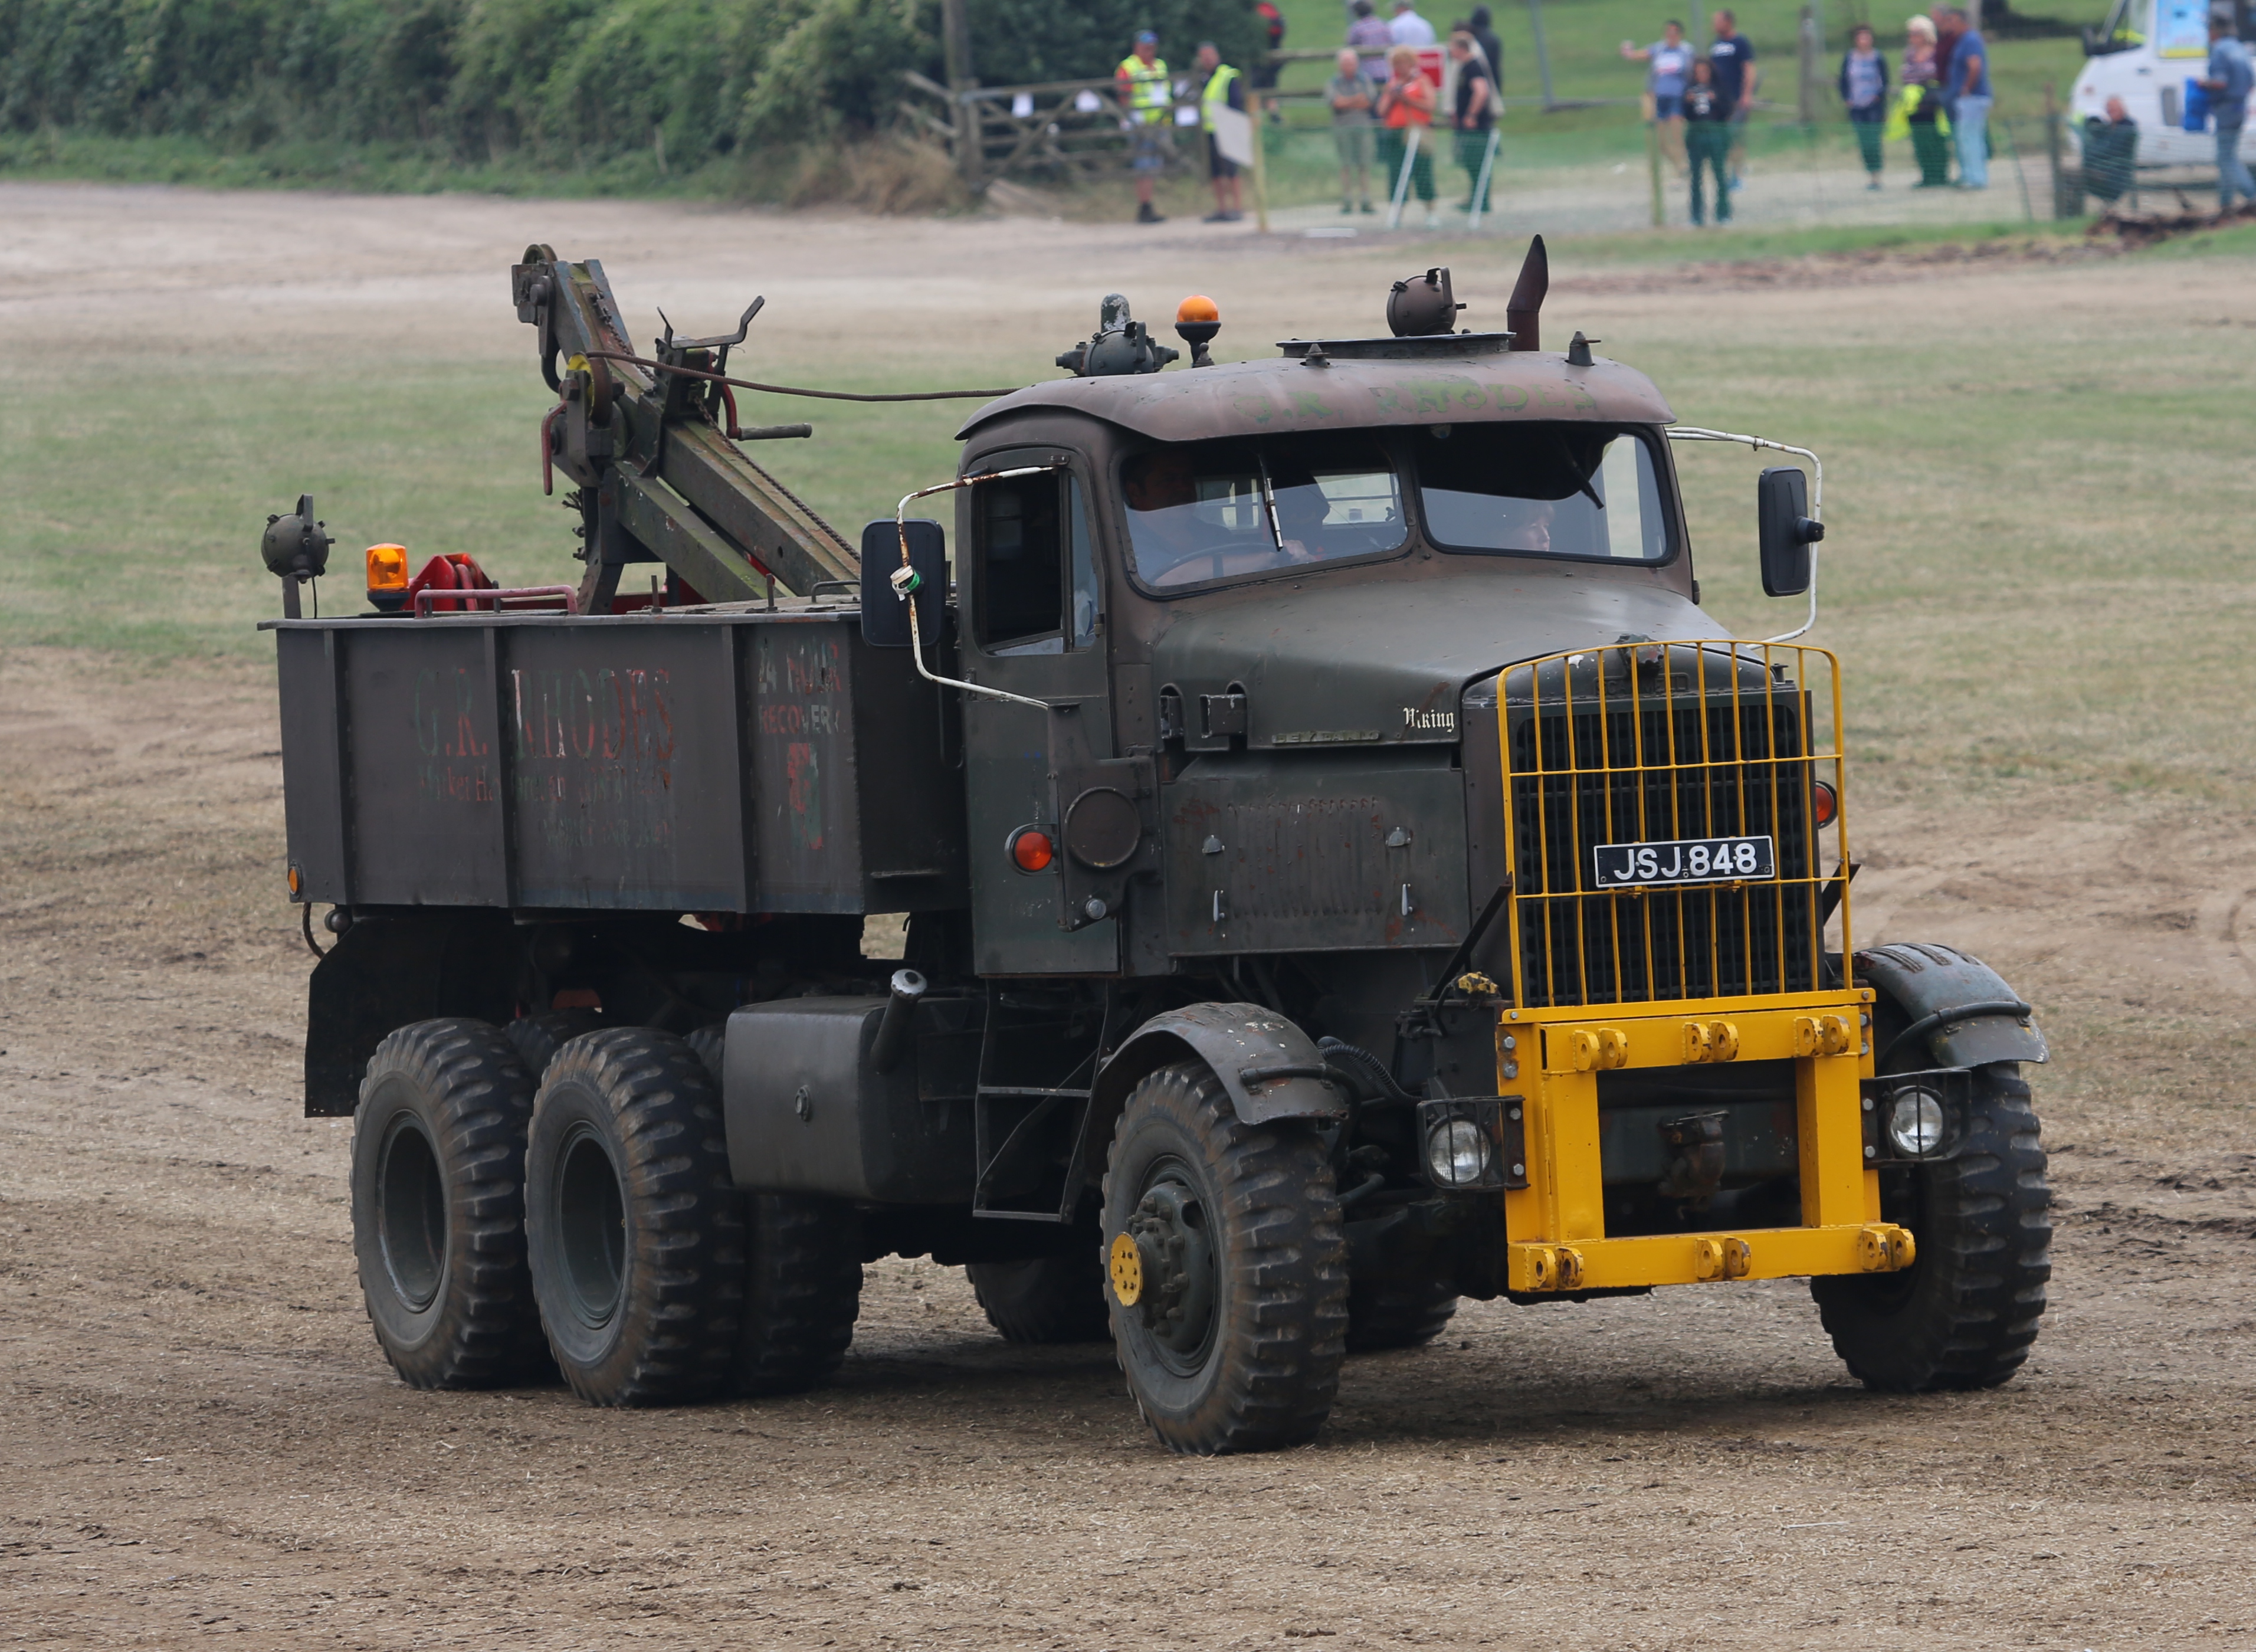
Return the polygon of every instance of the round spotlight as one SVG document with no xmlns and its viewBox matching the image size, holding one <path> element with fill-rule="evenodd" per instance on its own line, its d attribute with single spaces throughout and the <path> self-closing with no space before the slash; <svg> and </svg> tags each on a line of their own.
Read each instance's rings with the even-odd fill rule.
<svg viewBox="0 0 2256 1652">
<path fill-rule="evenodd" d="M 1478 1183 L 1488 1168 L 1491 1150 L 1485 1134 L 1472 1122 L 1460 1119 L 1445 1121 L 1429 1132 L 1426 1146 L 1429 1169 L 1435 1183 L 1444 1186 L 1465 1186 Z"/>
<path fill-rule="evenodd" d="M 1890 1139 L 1899 1154 L 1907 1158 L 1923 1158 L 1931 1155 L 1942 1146 L 1946 1130 L 1945 1112 L 1938 1098 L 1927 1090 L 1914 1089 L 1899 1092 L 1893 1103 L 1886 1124 Z"/>
</svg>

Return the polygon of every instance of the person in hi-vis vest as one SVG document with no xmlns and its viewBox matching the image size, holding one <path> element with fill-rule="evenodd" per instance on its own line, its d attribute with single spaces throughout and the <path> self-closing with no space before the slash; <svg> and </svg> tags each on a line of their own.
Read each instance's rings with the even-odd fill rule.
<svg viewBox="0 0 2256 1652">
<path fill-rule="evenodd" d="M 1159 57 L 1157 35 L 1147 29 L 1136 36 L 1132 53 L 1116 69 L 1117 95 L 1124 114 L 1131 138 L 1131 168 L 1135 172 L 1139 222 L 1152 223 L 1164 221 L 1153 207 L 1154 179 L 1164 166 L 1172 138 L 1173 95 L 1167 63 Z"/>
<path fill-rule="evenodd" d="M 1202 42 L 1196 50 L 1195 67 L 1206 78 L 1201 99 L 1202 124 L 1206 138 L 1216 210 L 1206 218 L 1207 222 L 1234 222 L 1243 219 L 1239 161 L 1225 152 L 1224 143 L 1217 135 L 1217 110 L 1227 109 L 1243 116 L 1246 110 L 1245 82 L 1238 70 L 1222 62 L 1216 46 Z M 1250 134 L 1250 123 L 1230 123 Z"/>
</svg>

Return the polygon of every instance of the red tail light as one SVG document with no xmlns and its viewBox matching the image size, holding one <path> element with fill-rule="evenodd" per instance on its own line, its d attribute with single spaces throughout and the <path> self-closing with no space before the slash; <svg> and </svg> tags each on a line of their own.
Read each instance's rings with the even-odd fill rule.
<svg viewBox="0 0 2256 1652">
<path fill-rule="evenodd" d="M 1816 826 L 1822 828 L 1833 822 L 1838 813 L 1838 801 L 1837 794 L 1830 785 L 1822 780 L 1813 780 L 1812 785 L 1814 798 L 1814 816 Z"/>
<path fill-rule="evenodd" d="M 1047 833 L 1035 827 L 1022 827 L 1012 835 L 1006 848 L 1014 864 L 1022 872 L 1031 873 L 1043 872 L 1052 863 L 1054 854 L 1054 844 Z"/>
</svg>

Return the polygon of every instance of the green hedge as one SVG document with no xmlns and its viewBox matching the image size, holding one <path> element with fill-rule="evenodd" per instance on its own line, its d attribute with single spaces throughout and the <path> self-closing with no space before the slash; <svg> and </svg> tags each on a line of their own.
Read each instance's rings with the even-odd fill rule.
<svg viewBox="0 0 2256 1652">
<path fill-rule="evenodd" d="M 937 0 L 0 0 L 0 130 L 191 138 L 231 152 L 305 140 L 423 145 L 470 164 L 515 153 L 580 166 L 661 142 L 669 163 L 687 168 L 749 146 L 780 146 L 887 124 L 905 68 L 939 75 Z M 1108 74 L 1139 26 L 1159 28 L 1174 66 L 1187 68 L 1195 40 L 1211 37 L 1241 63 L 1257 39 L 1249 0 L 969 0 L 978 77 L 991 84 Z"/>
</svg>

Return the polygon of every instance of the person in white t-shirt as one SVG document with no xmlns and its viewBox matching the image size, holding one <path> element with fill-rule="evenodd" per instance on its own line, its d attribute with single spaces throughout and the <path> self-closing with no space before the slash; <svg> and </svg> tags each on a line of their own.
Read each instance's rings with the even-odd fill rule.
<svg viewBox="0 0 2256 1652">
<path fill-rule="evenodd" d="M 1417 47 L 1431 47 L 1436 43 L 1437 36 L 1434 26 L 1415 11 L 1415 0 L 1394 0 L 1394 14 L 1389 24 L 1390 35 L 1396 45 Z"/>
</svg>

